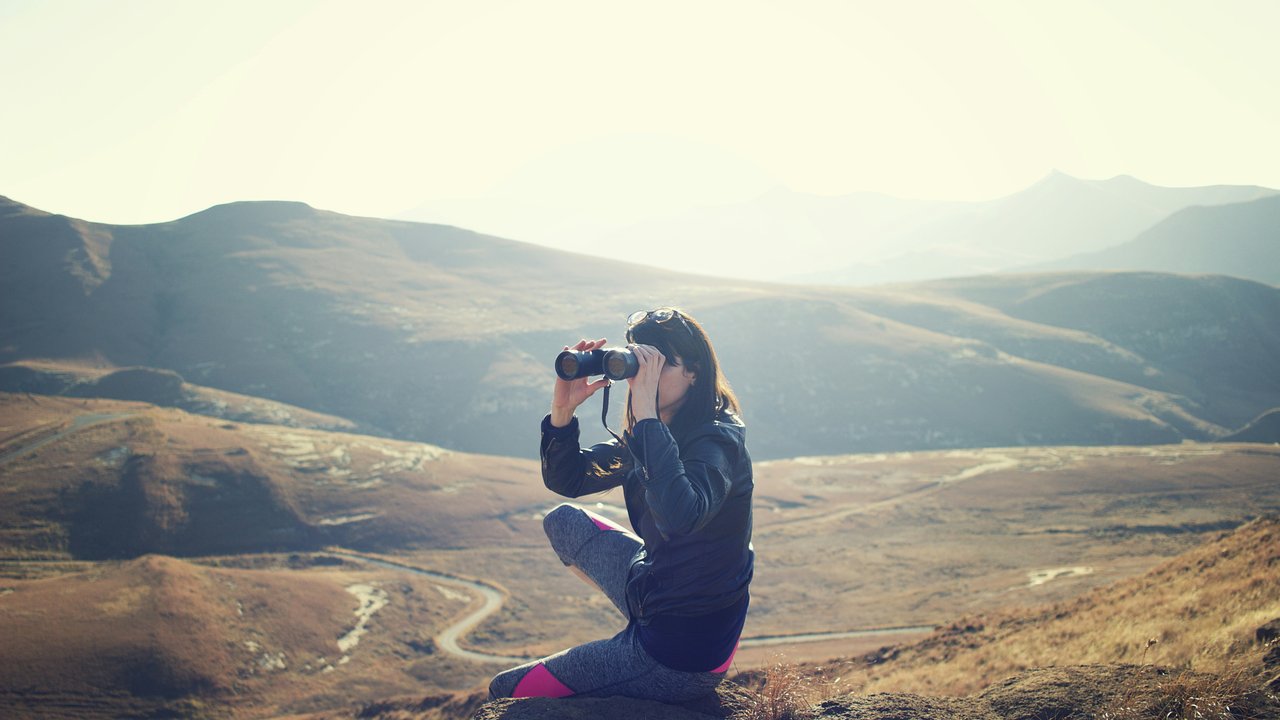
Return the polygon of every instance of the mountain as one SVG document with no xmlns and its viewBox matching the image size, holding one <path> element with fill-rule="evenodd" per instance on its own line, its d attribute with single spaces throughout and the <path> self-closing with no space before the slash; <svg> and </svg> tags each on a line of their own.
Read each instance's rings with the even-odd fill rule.
<svg viewBox="0 0 1280 720">
<path fill-rule="evenodd" d="M 1111 247 L 1132 240 L 1136 235 L 1178 211 L 1194 206 L 1214 206 L 1276 196 L 1279 191 L 1253 186 L 1213 186 L 1189 188 L 1166 188 L 1148 184 L 1126 175 L 1102 181 L 1081 180 L 1056 171 L 1025 190 L 997 200 L 957 205 L 954 211 L 892 238 L 893 254 L 856 257 L 804 277 L 805 281 L 851 284 L 871 284 L 990 273 Z M 1214 272 L 1210 269 L 1190 269 L 1183 272 Z M 1133 267 L 1144 271 L 1162 268 Z"/>
<path fill-rule="evenodd" d="M 1280 337 L 1272 329 L 1272 319 L 1280 310 L 1280 299 L 1271 286 L 1224 276 L 1189 276 L 1154 273 L 1084 273 L 1007 275 L 934 281 L 908 287 L 908 293 L 887 291 L 870 297 L 888 297 L 865 305 L 872 312 L 950 335 L 967 337 L 986 342 L 1016 356 L 1164 392 L 1194 404 L 1190 412 L 1204 421 L 1228 427 L 1239 427 L 1265 409 L 1257 400 L 1280 392 L 1280 377 L 1275 372 L 1280 354 Z"/>
<path fill-rule="evenodd" d="M 0 225 L 0 363 L 62 363 L 108 371 L 139 367 L 177 374 L 169 380 L 267 400 L 350 421 L 364 432 L 488 454 L 532 456 L 553 380 L 550 361 L 563 346 L 585 337 L 621 340 L 622 318 L 635 309 L 674 303 L 690 309 L 708 327 L 728 376 L 742 398 L 757 458 L 870 451 L 1056 443 L 1148 443 L 1217 438 L 1280 403 L 1274 372 L 1280 289 L 1239 281 L 1171 276 L 1062 274 L 967 280 L 964 298 L 943 283 L 873 289 L 790 286 L 690 275 L 552 250 L 445 226 L 344 216 L 291 202 L 233 203 L 159 225 L 111 226 L 51 215 L 6 200 Z M 603 439 L 594 399 L 583 412 L 586 440 Z M 1193 300 L 1168 311 L 1176 298 L 1212 298 L 1219 323 Z M 1006 296 L 1035 298 L 1014 308 L 1000 305 Z M 624 392 L 617 392 L 610 417 L 621 418 Z M 1178 323 L 1195 319 L 1197 331 L 1184 334 Z"/>
<path fill-rule="evenodd" d="M 1077 270 L 1138 270 L 1180 273 L 1214 273 L 1234 276 L 1280 286 L 1280 197 L 1265 197 L 1256 200 L 1208 207 L 1190 207 L 1179 211 L 1128 241 L 1099 251 L 1075 255 L 1029 268 L 1040 271 Z"/>
<path fill-rule="evenodd" d="M 1055 170 L 1025 190 L 992 201 L 952 202 L 903 199 L 870 192 L 828 197 L 775 188 L 744 200 L 692 207 L 666 206 L 659 201 L 643 213 L 634 199 L 612 222 L 603 219 L 595 204 L 575 209 L 573 205 L 539 213 L 514 201 L 494 200 L 461 213 L 475 219 L 520 215 L 524 220 L 504 224 L 505 234 L 542 245 L 619 259 L 640 260 L 643 252 L 672 258 L 673 266 L 698 273 L 788 282 L 864 285 L 996 272 L 1123 244 L 1175 212 L 1194 206 L 1214 206 L 1274 196 L 1280 191 L 1254 186 L 1159 187 L 1126 175 L 1104 180 L 1084 180 Z M 421 209 L 402 215 L 406 220 L 432 220 L 447 208 Z"/>
</svg>

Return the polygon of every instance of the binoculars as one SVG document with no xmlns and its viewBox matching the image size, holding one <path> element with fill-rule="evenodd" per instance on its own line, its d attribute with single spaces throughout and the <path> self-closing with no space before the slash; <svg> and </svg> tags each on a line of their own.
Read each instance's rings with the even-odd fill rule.
<svg viewBox="0 0 1280 720">
<path fill-rule="evenodd" d="M 611 380 L 618 381 L 633 377 L 639 372 L 639 360 L 630 349 L 622 348 L 602 348 L 590 351 L 564 351 L 557 356 L 555 363 L 556 373 L 563 381 L 592 376 L 603 375 Z"/>
</svg>

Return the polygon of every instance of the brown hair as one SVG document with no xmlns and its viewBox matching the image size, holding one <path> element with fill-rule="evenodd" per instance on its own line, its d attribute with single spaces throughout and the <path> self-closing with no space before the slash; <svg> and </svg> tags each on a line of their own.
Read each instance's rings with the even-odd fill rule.
<svg viewBox="0 0 1280 720">
<path fill-rule="evenodd" d="M 678 441 L 694 428 L 727 416 L 739 423 L 740 404 L 720 366 L 713 346 L 704 329 L 692 316 L 677 308 L 659 308 L 673 311 L 673 316 L 664 322 L 658 322 L 651 313 L 644 319 L 629 328 L 626 335 L 628 342 L 655 346 L 666 358 L 668 364 L 681 363 L 695 375 L 694 383 L 688 390 L 683 403 L 669 425 L 672 434 Z M 627 426 L 632 427 L 635 421 L 628 397 L 627 412 Z"/>
</svg>

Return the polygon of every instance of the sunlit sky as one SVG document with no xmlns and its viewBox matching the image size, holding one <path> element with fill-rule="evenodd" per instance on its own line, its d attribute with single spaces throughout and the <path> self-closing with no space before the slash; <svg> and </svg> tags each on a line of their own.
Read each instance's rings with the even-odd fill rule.
<svg viewBox="0 0 1280 720">
<path fill-rule="evenodd" d="M 667 205 L 733 202 L 775 187 L 826 196 L 873 190 L 906 198 L 991 199 L 1024 188 L 1054 169 L 1093 180 L 1126 173 L 1158 185 L 1253 184 L 1280 187 L 1279 2 L 1144 0 L 861 2 L 707 0 L 483 2 L 115 1 L 0 0 L 0 67 L 5 68 L 0 131 L 0 194 L 45 210 L 110 223 L 162 222 L 232 200 L 285 199 L 352 214 L 392 217 L 417 208 L 499 199 L 552 207 L 607 207 L 619 197 Z M 440 218 L 457 224 L 484 225 L 485 218 Z"/>
</svg>

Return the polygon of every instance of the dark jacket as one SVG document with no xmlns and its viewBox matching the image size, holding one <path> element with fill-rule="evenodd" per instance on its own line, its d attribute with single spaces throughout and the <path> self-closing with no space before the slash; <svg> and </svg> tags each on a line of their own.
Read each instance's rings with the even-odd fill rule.
<svg viewBox="0 0 1280 720">
<path fill-rule="evenodd" d="M 745 427 L 733 416 L 723 415 L 717 421 L 692 430 L 679 446 L 666 425 L 655 419 L 641 420 L 624 439 L 628 448 L 613 440 L 581 450 L 577 418 L 564 428 L 555 428 L 544 418 L 541 447 L 543 481 L 550 490 L 570 498 L 623 486 L 631 526 L 645 542 L 633 560 L 626 592 L 632 615 L 642 624 L 656 615 L 699 616 L 726 608 L 745 598 L 753 574 L 754 554 L 751 546 L 753 477 L 751 461 L 745 446 Z"/>
</svg>

